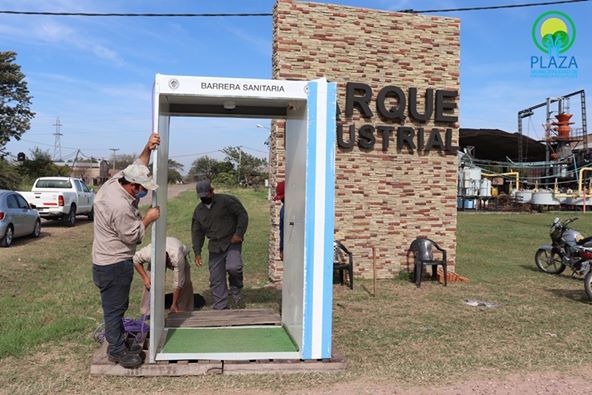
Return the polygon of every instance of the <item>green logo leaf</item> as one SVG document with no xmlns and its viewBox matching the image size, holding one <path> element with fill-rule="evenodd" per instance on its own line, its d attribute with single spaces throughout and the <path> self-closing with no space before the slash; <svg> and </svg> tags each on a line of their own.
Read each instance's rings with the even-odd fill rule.
<svg viewBox="0 0 592 395">
<path fill-rule="evenodd" d="M 535 21 L 532 27 L 532 39 L 538 49 L 550 55 L 554 54 L 557 55 L 565 52 L 572 46 L 575 41 L 576 33 L 576 28 L 574 23 L 568 15 L 562 12 L 556 11 L 549 11 L 540 15 Z"/>
</svg>

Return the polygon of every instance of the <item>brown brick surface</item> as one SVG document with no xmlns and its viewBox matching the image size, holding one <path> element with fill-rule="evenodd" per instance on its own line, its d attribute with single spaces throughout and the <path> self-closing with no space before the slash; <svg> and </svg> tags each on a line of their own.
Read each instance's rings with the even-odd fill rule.
<svg viewBox="0 0 592 395">
<path fill-rule="evenodd" d="M 324 77 L 338 84 L 337 101 L 342 110 L 341 119 L 345 130 L 353 123 L 358 127 L 365 124 L 425 128 L 426 132 L 435 127 L 439 128 L 444 139 L 444 129 L 453 127 L 453 146 L 458 144 L 458 125 L 435 124 L 432 118 L 422 125 L 409 117 L 402 123 L 384 121 L 377 116 L 374 99 L 371 104 L 373 119 L 362 119 L 357 109 L 351 118 L 345 118 L 345 87 L 347 82 L 358 82 L 370 85 L 375 97 L 380 89 L 388 85 L 398 86 L 406 93 L 410 87 L 418 88 L 418 108 L 422 113 L 425 88 L 459 90 L 459 19 L 388 12 L 332 5 L 279 0 L 274 9 L 273 42 L 273 79 L 313 79 Z M 372 278 L 372 246 L 376 251 L 377 278 L 391 278 L 407 265 L 406 250 L 416 236 L 430 236 L 448 251 L 449 265 L 454 265 L 456 245 L 456 201 L 457 157 L 438 152 L 422 153 L 396 150 L 396 136 L 391 134 L 388 151 L 383 152 L 381 136 L 377 132 L 375 147 L 370 150 L 361 149 L 356 145 L 350 149 L 336 149 L 335 234 L 354 253 L 355 275 Z M 283 121 L 274 122 L 271 144 L 272 185 L 284 177 Z M 282 264 L 278 256 L 278 222 L 279 204 L 272 206 L 273 230 L 269 246 L 270 256 L 269 275 L 274 282 L 282 279 Z"/>
</svg>

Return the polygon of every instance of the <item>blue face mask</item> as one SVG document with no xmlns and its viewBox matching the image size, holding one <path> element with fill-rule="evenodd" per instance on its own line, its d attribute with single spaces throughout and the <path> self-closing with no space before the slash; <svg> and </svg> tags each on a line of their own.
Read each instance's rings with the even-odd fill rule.
<svg viewBox="0 0 592 395">
<path fill-rule="evenodd" d="M 148 192 L 147 190 L 143 190 L 141 191 L 136 193 L 135 196 L 136 198 L 140 199 L 146 196 Z"/>
</svg>

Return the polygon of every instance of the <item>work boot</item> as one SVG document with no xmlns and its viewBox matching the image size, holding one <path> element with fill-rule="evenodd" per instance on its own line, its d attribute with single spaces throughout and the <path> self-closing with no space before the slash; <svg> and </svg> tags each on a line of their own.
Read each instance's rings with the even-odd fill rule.
<svg viewBox="0 0 592 395">
<path fill-rule="evenodd" d="M 132 343 L 129 347 L 128 351 L 131 353 L 138 354 L 142 352 L 143 350 L 143 349 L 142 345 L 136 343 Z"/>
<path fill-rule="evenodd" d="M 128 352 L 129 350 L 129 353 L 135 354 L 139 356 L 141 359 L 143 363 L 146 357 L 146 353 L 145 353 L 141 344 L 133 343 L 129 346 Z"/>
<path fill-rule="evenodd" d="M 142 365 L 143 361 L 140 355 L 137 353 L 130 352 L 129 350 L 125 350 L 116 354 L 107 353 L 108 359 L 112 362 L 118 363 L 125 368 L 132 369 L 137 368 Z"/>
<path fill-rule="evenodd" d="M 244 309 L 245 307 L 244 303 L 241 296 L 240 292 L 236 294 L 231 295 L 233 296 L 232 297 L 235 309 Z"/>
<path fill-rule="evenodd" d="M 143 351 L 143 344 L 138 343 L 136 339 L 133 337 L 128 335 L 127 341 L 126 342 L 126 346 L 129 352 L 132 353 L 140 355 L 144 360 L 145 355 Z"/>
</svg>

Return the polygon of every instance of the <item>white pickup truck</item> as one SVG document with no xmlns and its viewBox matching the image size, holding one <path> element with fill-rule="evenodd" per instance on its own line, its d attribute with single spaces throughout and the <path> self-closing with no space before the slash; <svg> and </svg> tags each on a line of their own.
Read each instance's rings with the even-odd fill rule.
<svg viewBox="0 0 592 395">
<path fill-rule="evenodd" d="M 37 209 L 41 217 L 47 219 L 61 219 L 68 226 L 74 226 L 77 215 L 85 215 L 92 221 L 94 214 L 93 208 L 94 198 L 94 194 L 81 179 L 69 177 L 41 177 L 36 180 L 30 192 L 19 192 L 28 202 L 31 205 Z"/>
</svg>

